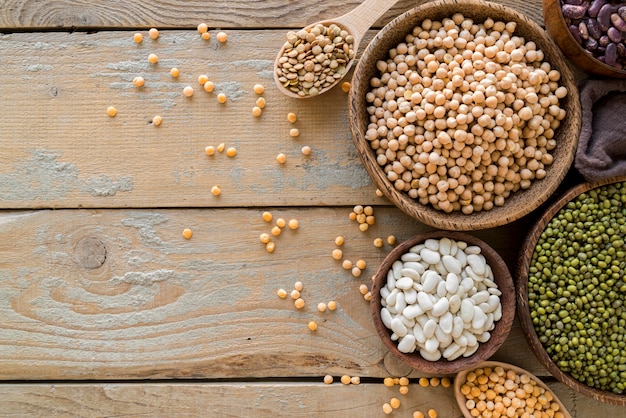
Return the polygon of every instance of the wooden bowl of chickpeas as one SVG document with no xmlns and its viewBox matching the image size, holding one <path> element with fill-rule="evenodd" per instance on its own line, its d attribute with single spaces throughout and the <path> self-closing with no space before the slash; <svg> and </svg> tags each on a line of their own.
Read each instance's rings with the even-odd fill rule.
<svg viewBox="0 0 626 418">
<path fill-rule="evenodd" d="M 384 195 L 403 211 L 422 222 L 441 229 L 454 230 L 475 230 L 503 225 L 521 218 L 545 202 L 564 178 L 574 159 L 581 123 L 581 111 L 576 81 L 569 65 L 543 29 L 521 13 L 499 4 L 476 0 L 444 0 L 429 2 L 404 13 L 385 26 L 368 45 L 356 67 L 350 93 L 349 113 L 353 141 L 369 175 Z"/>
</svg>

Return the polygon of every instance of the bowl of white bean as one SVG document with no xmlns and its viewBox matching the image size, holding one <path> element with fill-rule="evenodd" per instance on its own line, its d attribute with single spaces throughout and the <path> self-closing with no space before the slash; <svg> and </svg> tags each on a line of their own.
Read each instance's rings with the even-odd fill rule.
<svg viewBox="0 0 626 418">
<path fill-rule="evenodd" d="M 370 42 L 356 66 L 351 86 L 349 108 L 350 124 L 354 144 L 370 177 L 387 198 L 403 211 L 422 222 L 440 229 L 463 231 L 482 229 L 504 225 L 525 216 L 546 201 L 562 182 L 574 159 L 581 123 L 581 111 L 576 81 L 569 64 L 542 28 L 521 13 L 502 5 L 478 0 L 440 0 L 426 3 L 408 11 L 388 23 Z"/>
<path fill-rule="evenodd" d="M 375 274 L 372 289 L 371 309 L 375 327 L 385 346 L 398 358 L 413 368 L 427 373 L 452 374 L 476 365 L 492 356 L 506 339 L 511 329 L 515 313 L 515 294 L 513 281 L 507 266 L 497 252 L 483 241 L 467 233 L 437 230 L 416 235 L 393 249 L 384 260 Z"/>
</svg>

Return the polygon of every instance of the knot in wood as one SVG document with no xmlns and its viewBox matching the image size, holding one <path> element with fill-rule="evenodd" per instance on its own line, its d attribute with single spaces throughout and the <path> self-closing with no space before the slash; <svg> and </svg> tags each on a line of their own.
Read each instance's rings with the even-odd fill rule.
<svg viewBox="0 0 626 418">
<path fill-rule="evenodd" d="M 75 259 L 80 266 L 89 269 L 95 269 L 103 265 L 106 259 L 106 248 L 103 242 L 97 238 L 93 237 L 84 237 L 76 244 L 74 253 L 75 255 Z"/>
</svg>

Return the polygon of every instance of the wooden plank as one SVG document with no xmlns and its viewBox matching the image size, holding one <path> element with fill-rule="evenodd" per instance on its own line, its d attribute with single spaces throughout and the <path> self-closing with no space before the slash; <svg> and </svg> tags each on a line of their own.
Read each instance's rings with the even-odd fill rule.
<svg viewBox="0 0 626 418">
<path fill-rule="evenodd" d="M 377 377 L 411 373 L 388 353 L 377 336 L 370 317 L 369 305 L 358 292 L 359 285 L 366 283 L 391 247 L 374 248 L 372 238 L 392 234 L 403 240 L 427 228 L 392 207 L 376 208 L 376 224 L 366 234 L 359 231 L 355 222 L 348 219 L 349 208 L 273 209 L 274 217 L 297 218 L 301 226 L 295 231 L 287 229 L 274 239 L 277 249 L 270 255 L 259 241 L 259 235 L 272 227 L 262 219 L 262 209 L 125 210 L 75 210 L 4 212 L 0 219 L 0 379 L 104 379 L 311 376 L 346 373 Z M 527 348 L 520 352 L 521 333 L 517 328 L 496 359 L 515 363 L 542 375 L 546 375 Z M 517 243 L 507 237 L 521 233 L 521 223 L 499 232 L 485 231 L 478 233 L 508 259 L 513 261 Z M 363 258 L 369 265 L 357 280 L 330 257 L 337 234 L 345 236 L 344 257 L 354 261 Z M 295 281 L 303 281 L 305 308 L 297 311 L 290 299 L 282 300 L 275 295 L 278 288 L 292 289 Z M 333 299 L 339 303 L 338 311 L 318 313 L 316 305 Z M 193 239 L 185 240 L 181 233 L 185 227 L 193 229 Z M 306 324 L 313 319 L 320 325 L 316 332 L 310 332 Z"/>
<path fill-rule="evenodd" d="M 400 395 L 397 387 L 386 387 L 379 383 L 366 383 L 346 386 L 339 383 L 325 385 L 320 382 L 161 383 L 127 384 L 123 383 L 93 384 L 0 384 L 0 406 L 3 416 L 36 417 L 44 416 L 65 417 L 137 416 L 170 417 L 204 416 L 208 413 L 217 414 L 221 417 L 320 417 L 357 416 L 365 418 L 383 417 L 382 404 L 395 397 L 402 403 L 392 416 L 410 418 L 413 412 L 419 410 L 425 413 L 431 408 L 435 409 L 440 417 L 455 418 L 462 415 L 455 401 L 452 387 L 422 387 L 413 383 L 409 385 L 409 394 Z M 551 388 L 563 402 L 573 418 L 600 417 L 618 417 L 623 415 L 623 407 L 604 404 L 576 394 L 561 383 L 549 382 Z"/>
<path fill-rule="evenodd" d="M 226 2 L 209 2 L 196 0 L 184 1 L 140 1 L 118 0 L 115 4 L 84 0 L 71 2 L 23 0 L 4 0 L 0 13 L 0 31 L 60 29 L 85 30 L 116 28 L 126 29 L 155 27 L 166 28 L 195 28 L 198 23 L 205 22 L 213 27 L 224 28 L 277 28 L 288 27 L 299 28 L 317 21 L 333 18 L 349 11 L 358 5 L 360 1 L 352 0 L 338 3 L 327 0 L 315 2 L 315 6 L 307 2 L 296 2 L 284 0 L 265 0 L 261 2 L 253 0 L 233 0 Z M 541 21 L 541 2 L 537 0 L 524 1 L 520 0 L 498 1 L 496 2 L 510 5 L 526 13 L 537 21 Z M 404 11 L 426 2 L 425 0 L 402 0 L 380 19 L 375 26 L 380 27 Z"/>
<path fill-rule="evenodd" d="M 147 40 L 136 46 L 130 33 L 49 33 L 44 40 L 33 42 L 33 35 L 25 33 L 0 35 L 0 53 L 4 70 L 0 75 L 1 112 L 0 125 L 0 208 L 79 207 L 231 207 L 235 206 L 351 204 L 356 200 L 382 203 L 354 150 L 347 120 L 347 95 L 339 89 L 325 96 L 304 101 L 285 99 L 273 83 L 272 62 L 284 35 L 283 31 L 231 31 L 227 44 L 205 43 L 193 32 L 172 31 L 162 34 L 157 42 Z M 267 106 L 261 118 L 255 118 L 251 111 L 258 96 L 251 91 L 255 83 L 264 83 Z M 222 153 L 208 158 L 203 149 L 221 143 L 238 148 L 237 158 L 228 158 Z M 215 92 L 210 94 L 203 91 L 197 80 L 199 74 L 208 74 L 216 84 Z M 181 92 L 187 84 L 197 89 L 193 98 L 185 98 Z M 141 90 L 133 86 L 132 79 L 140 74 L 147 82 Z M 161 58 L 157 66 L 149 64 L 146 57 L 154 51 Z M 220 91 L 229 95 L 227 104 L 218 104 L 216 96 Z M 106 108 L 113 104 L 119 112 L 114 119 L 106 115 Z M 213 185 L 220 185 L 223 192 L 218 199 L 209 192 Z M 162 115 L 163 124 L 157 128 L 151 124 L 152 116 Z M 287 164 L 279 165 L 274 158 L 281 152 L 287 155 Z M 180 78 L 173 80 L 168 71 L 175 66 L 181 70 Z M 286 115 L 294 111 L 300 119 L 294 124 L 288 123 Z M 301 135 L 296 139 L 289 136 L 289 129 L 300 128 Z M 314 151 L 307 158 L 300 153 L 305 144 Z"/>
</svg>

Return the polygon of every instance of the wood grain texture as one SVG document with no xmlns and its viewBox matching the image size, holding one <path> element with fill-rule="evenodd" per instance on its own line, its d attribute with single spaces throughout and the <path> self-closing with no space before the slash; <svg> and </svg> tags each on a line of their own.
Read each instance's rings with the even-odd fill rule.
<svg viewBox="0 0 626 418">
<path fill-rule="evenodd" d="M 401 241 L 427 228 L 393 208 L 376 208 L 377 223 L 366 233 L 360 232 L 345 208 L 273 209 L 274 217 L 298 218 L 301 227 L 294 231 L 286 229 L 275 239 L 276 251 L 269 255 L 258 238 L 272 226 L 261 219 L 262 209 L 74 210 L 7 212 L 0 217 L 0 346 L 0 379 L 101 379 L 254 377 L 277 376 L 319 376 L 328 373 L 380 377 L 390 374 L 408 374 L 411 370 L 388 355 L 373 326 L 369 305 L 358 292 L 359 284 L 371 284 L 370 277 L 391 247 L 376 249 L 372 243 L 373 237 L 394 234 Z M 330 257 L 337 234 L 345 236 L 344 259 L 364 259 L 369 266 L 357 280 Z M 305 308 L 299 312 L 291 301 L 276 297 L 277 288 L 293 289 L 294 281 L 303 281 Z M 517 358 L 516 365 L 537 364 L 528 351 L 518 355 L 518 344 L 513 337 L 511 346 L 502 348 L 506 362 Z M 494 235 L 489 244 L 512 260 L 516 247 L 504 234 Z M 318 302 L 338 301 L 338 311 L 317 313 Z M 316 319 L 320 328 L 314 333 L 308 331 L 307 322 Z M 182 238 L 183 228 L 192 228 L 192 240 Z"/>
<path fill-rule="evenodd" d="M 196 0 L 186 1 L 151 1 L 143 0 L 137 1 L 117 0 L 104 3 L 94 0 L 37 1 L 33 0 L 1 0 L 0 5 L 0 30 L 5 31 L 16 30 L 74 29 L 85 30 L 117 28 L 123 29 L 156 27 L 165 28 L 184 28 L 193 29 L 201 22 L 205 22 L 212 27 L 223 28 L 280 28 L 287 27 L 300 28 L 314 22 L 339 16 L 356 7 L 361 2 L 353 0 L 338 3 L 328 0 L 316 1 L 314 8 L 310 2 L 296 2 L 285 0 L 265 0 L 261 2 L 253 0 L 231 0 L 227 2 L 209 2 Z M 498 3 L 508 3 L 539 21 L 541 17 L 541 0 L 522 1 L 518 0 L 502 1 Z M 402 12 L 425 2 L 425 0 L 404 0 L 399 2 L 377 22 L 376 26 L 380 27 Z"/>
<path fill-rule="evenodd" d="M 420 410 L 425 413 L 430 408 L 437 409 L 439 417 L 458 418 L 462 416 L 460 409 L 456 406 L 452 387 L 422 387 L 414 383 L 410 384 L 408 395 L 399 395 L 397 387 L 386 387 L 379 383 L 367 383 L 345 386 L 337 382 L 330 385 L 325 385 L 320 382 L 200 383 L 175 383 L 41 384 L 0 385 L 0 409 L 5 417 L 79 417 L 84 418 L 108 416 L 125 417 L 147 416 L 152 417 L 190 417 L 205 416 L 211 412 L 219 411 L 221 417 L 318 417 L 322 418 L 351 417 L 377 418 L 383 416 L 381 405 L 396 396 L 402 403 L 393 416 L 410 418 L 413 411 Z M 587 401 L 576 396 L 571 389 L 560 383 L 548 382 L 548 386 L 556 393 L 573 417 L 623 417 L 623 407 Z"/>
<path fill-rule="evenodd" d="M 0 76 L 0 133 L 0 208 L 77 207 L 179 207 L 350 204 L 356 200 L 382 203 L 355 153 L 347 123 L 347 96 L 339 89 L 304 103 L 283 98 L 273 83 L 272 61 L 284 35 L 283 31 L 231 32 L 227 44 L 200 40 L 198 33 L 175 31 L 162 34 L 156 42 L 146 38 L 140 46 L 134 43 L 130 33 L 51 33 L 43 40 L 33 42 L 33 34 L 0 35 L 0 56 L 5 69 Z M 258 97 L 252 90 L 255 83 L 264 84 L 267 105 L 261 117 L 254 118 L 252 109 Z M 236 159 L 218 153 L 210 158 L 204 152 L 205 146 L 221 144 L 238 148 Z M 196 79 L 199 74 L 206 74 L 217 84 L 213 93 L 206 93 Z M 185 98 L 181 92 L 189 84 L 197 91 L 192 98 Z M 222 194 L 218 199 L 209 192 L 213 185 L 221 185 Z M 287 154 L 287 164 L 281 165 L 274 159 L 279 152 Z M 132 82 L 137 75 L 146 80 L 143 88 L 136 88 Z M 222 91 L 228 96 L 227 104 L 219 104 L 215 96 Z M 147 62 L 149 53 L 156 53 L 160 60 L 156 66 Z M 105 110 L 112 105 L 117 108 L 117 116 L 110 119 Z M 289 112 L 297 113 L 298 121 L 293 125 L 286 120 Z M 178 67 L 182 74 L 175 80 L 169 73 L 171 67 Z M 153 126 L 151 122 L 155 114 L 164 118 L 161 126 Z M 312 154 L 305 158 L 300 151 L 305 144 L 312 148 Z M 289 135 L 290 128 L 298 128 L 302 134 L 295 139 Z"/>
</svg>

